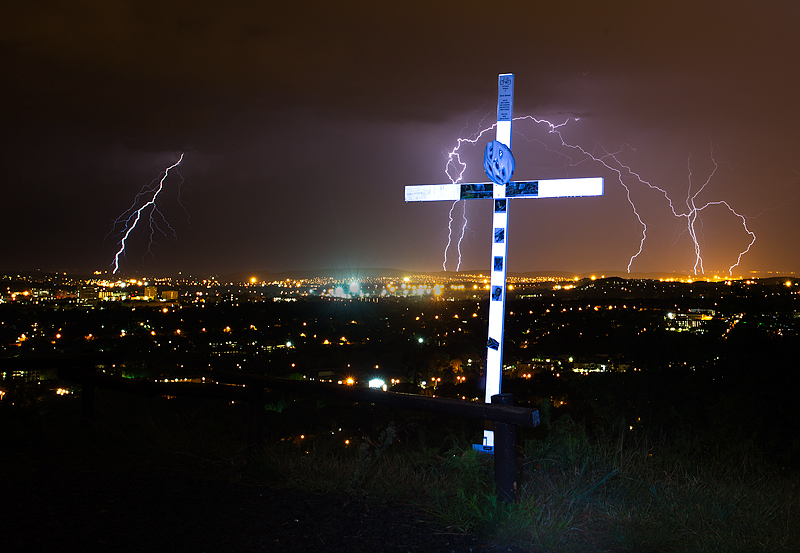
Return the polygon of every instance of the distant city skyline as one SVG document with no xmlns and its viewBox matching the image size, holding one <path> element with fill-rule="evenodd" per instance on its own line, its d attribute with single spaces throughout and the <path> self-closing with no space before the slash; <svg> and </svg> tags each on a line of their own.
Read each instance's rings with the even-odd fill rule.
<svg viewBox="0 0 800 553">
<path fill-rule="evenodd" d="M 448 183 L 448 154 L 494 120 L 497 73 L 516 74 L 514 115 L 551 121 L 558 129 L 530 119 L 516 122 L 512 147 L 517 163 L 515 180 L 597 176 L 605 178 L 605 195 L 595 198 L 538 200 L 511 206 L 508 272 L 626 273 L 695 274 L 698 242 L 705 276 L 766 274 L 800 273 L 800 162 L 800 109 L 798 4 L 775 1 L 726 3 L 724 11 L 702 2 L 656 5 L 627 1 L 602 6 L 592 2 L 548 5 L 509 1 L 495 19 L 484 5 L 406 3 L 376 11 L 355 3 L 266 6 L 165 5 L 147 0 L 129 8 L 91 0 L 79 11 L 55 2 L 11 5 L 0 24 L 1 56 L 6 76 L 1 158 L 5 198 L 0 204 L 0 270 L 36 270 L 81 273 L 112 270 L 121 237 L 108 233 L 139 192 L 185 154 L 178 171 L 157 204 L 176 232 L 132 234 L 119 272 L 159 275 L 381 268 L 431 272 L 443 269 L 451 205 L 403 203 L 404 185 Z M 458 233 L 464 208 L 469 222 L 461 246 L 462 270 L 489 271 L 490 208 L 475 200 L 451 212 Z M 486 139 L 459 147 L 466 182 L 485 181 L 480 162 Z M 501 32 L 502 47 L 488 37 Z"/>
<path fill-rule="evenodd" d="M 126 283 L 142 286 L 151 285 L 167 285 L 183 282 L 210 282 L 260 286 L 288 281 L 360 283 L 398 281 L 453 283 L 462 282 L 483 282 L 488 286 L 490 271 L 415 271 L 387 268 L 328 269 L 274 272 L 262 271 L 245 271 L 233 273 L 198 273 L 180 272 L 171 274 L 132 272 L 115 274 L 110 271 L 96 271 L 92 273 L 84 273 L 60 271 L 0 271 L 0 278 L 11 281 L 17 279 L 47 282 L 61 281 L 74 283 L 78 281 L 94 282 L 108 287 Z M 619 279 L 630 281 L 698 282 L 721 283 L 736 281 L 754 282 L 775 279 L 794 283 L 798 277 L 798 272 L 752 272 L 747 275 L 698 275 L 671 272 L 657 273 L 631 273 L 616 271 L 601 271 L 585 273 L 577 273 L 553 271 L 536 272 L 513 272 L 508 274 L 507 285 L 513 289 L 516 284 L 551 283 L 572 283 L 590 280 Z"/>
</svg>

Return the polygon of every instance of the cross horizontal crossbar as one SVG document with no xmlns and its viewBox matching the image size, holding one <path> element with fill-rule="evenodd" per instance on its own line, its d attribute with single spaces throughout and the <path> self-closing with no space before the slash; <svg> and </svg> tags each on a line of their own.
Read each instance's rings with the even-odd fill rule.
<svg viewBox="0 0 800 553">
<path fill-rule="evenodd" d="M 530 181 L 510 182 L 505 185 L 505 198 L 546 198 L 592 196 L 603 196 L 603 178 L 599 177 L 592 178 L 552 179 Z M 450 201 L 474 199 L 493 199 L 493 183 L 486 183 L 469 183 L 426 185 L 410 185 L 405 187 L 405 201 Z"/>
</svg>

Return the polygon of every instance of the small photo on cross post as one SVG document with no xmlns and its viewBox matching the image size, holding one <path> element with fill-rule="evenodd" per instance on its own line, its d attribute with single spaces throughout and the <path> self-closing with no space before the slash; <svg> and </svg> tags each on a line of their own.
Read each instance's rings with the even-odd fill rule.
<svg viewBox="0 0 800 553">
<path fill-rule="evenodd" d="M 495 228 L 494 231 L 494 242 L 497 243 L 503 243 L 504 241 L 505 229 L 501 228 Z"/>
</svg>

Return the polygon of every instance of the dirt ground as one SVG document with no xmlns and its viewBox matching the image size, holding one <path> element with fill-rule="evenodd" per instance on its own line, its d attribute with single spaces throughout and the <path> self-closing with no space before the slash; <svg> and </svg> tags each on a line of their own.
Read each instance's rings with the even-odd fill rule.
<svg viewBox="0 0 800 553">
<path fill-rule="evenodd" d="M 148 552 L 340 552 L 498 552 L 507 550 L 439 526 L 424 512 L 407 506 L 370 504 L 340 496 L 303 493 L 208 479 L 178 471 L 173 467 L 96 467 L 94 462 L 81 466 L 71 462 L 61 464 L 54 457 L 26 462 L 1 463 L 0 549 L 9 552 L 83 551 Z"/>
</svg>

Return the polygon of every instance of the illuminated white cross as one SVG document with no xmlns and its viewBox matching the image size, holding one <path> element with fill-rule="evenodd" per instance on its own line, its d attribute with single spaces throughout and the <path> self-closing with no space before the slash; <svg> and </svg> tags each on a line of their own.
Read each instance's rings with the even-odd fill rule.
<svg viewBox="0 0 800 553">
<path fill-rule="evenodd" d="M 485 402 L 490 404 L 492 396 L 500 393 L 502 372 L 502 360 L 505 305 L 509 198 L 542 198 L 592 196 L 603 195 L 603 178 L 593 178 L 556 179 L 515 182 L 504 184 L 488 183 L 465 183 L 430 185 L 413 185 L 405 187 L 405 201 L 452 201 L 474 199 L 494 199 L 489 316 L 487 350 Z M 510 149 L 513 113 L 513 74 L 500 74 L 498 80 L 498 103 L 496 139 Z M 483 447 L 487 449 L 494 447 L 493 431 L 485 430 Z"/>
</svg>

